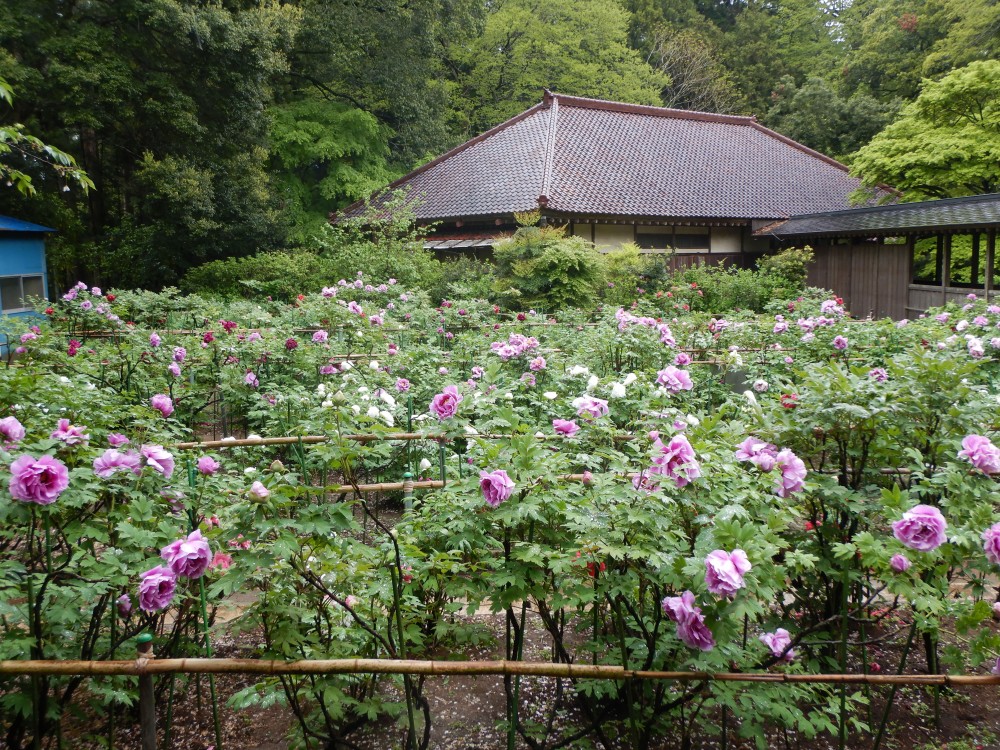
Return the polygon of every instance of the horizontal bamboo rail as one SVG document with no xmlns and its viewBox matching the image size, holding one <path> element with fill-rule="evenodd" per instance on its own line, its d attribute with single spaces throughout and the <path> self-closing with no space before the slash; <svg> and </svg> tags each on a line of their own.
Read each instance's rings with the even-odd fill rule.
<svg viewBox="0 0 1000 750">
<path fill-rule="evenodd" d="M 289 661 L 260 659 L 216 658 L 185 658 L 157 659 L 141 657 L 135 660 L 98 661 L 0 660 L 0 675 L 72 675 L 93 676 L 173 674 L 258 674 L 269 675 L 314 674 L 487 675 L 511 675 L 584 679 L 636 679 L 684 682 L 716 681 L 725 682 L 808 683 L 887 685 L 944 685 L 951 686 L 1000 685 L 1000 676 L 930 674 L 926 675 L 836 674 L 792 674 L 780 672 L 724 673 L 636 670 L 617 665 L 596 665 L 514 661 L 448 661 L 381 659 L 350 659 Z"/>
<path fill-rule="evenodd" d="M 547 435 L 475 433 L 450 436 L 442 433 L 387 433 L 383 435 L 373 434 L 346 434 L 339 438 L 362 443 L 384 441 L 426 441 L 448 442 L 461 439 L 469 440 L 478 438 L 489 439 L 506 439 L 516 437 L 533 437 L 539 440 L 569 440 L 569 436 L 555 434 Z M 300 444 L 318 444 L 327 442 L 337 438 L 333 436 L 310 435 L 308 436 L 287 436 L 283 437 L 222 440 L 177 443 L 172 447 L 178 450 L 291 445 Z M 637 436 L 623 434 L 611 436 L 617 442 L 626 442 L 634 440 Z"/>
</svg>

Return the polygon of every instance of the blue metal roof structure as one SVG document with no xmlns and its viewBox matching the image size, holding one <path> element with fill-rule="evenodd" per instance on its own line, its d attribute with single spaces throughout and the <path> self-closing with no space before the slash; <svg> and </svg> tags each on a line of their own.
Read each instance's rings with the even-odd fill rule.
<svg viewBox="0 0 1000 750">
<path fill-rule="evenodd" d="M 29 234 L 57 232 L 57 230 L 51 228 L 2 215 L 0 215 L 0 233 L 31 233 Z"/>
</svg>

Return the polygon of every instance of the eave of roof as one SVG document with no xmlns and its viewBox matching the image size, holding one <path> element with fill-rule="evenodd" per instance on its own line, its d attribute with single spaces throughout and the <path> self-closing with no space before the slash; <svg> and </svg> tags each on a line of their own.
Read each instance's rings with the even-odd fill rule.
<svg viewBox="0 0 1000 750">
<path fill-rule="evenodd" d="M 51 228 L 18 219 L 0 214 L 0 233 L 7 234 L 25 234 L 52 233 L 58 230 Z"/>
<path fill-rule="evenodd" d="M 755 235 L 783 238 L 870 236 L 884 236 L 991 229 L 1000 228 L 1000 194 L 995 193 L 955 198 L 798 215 L 756 230 Z"/>
</svg>

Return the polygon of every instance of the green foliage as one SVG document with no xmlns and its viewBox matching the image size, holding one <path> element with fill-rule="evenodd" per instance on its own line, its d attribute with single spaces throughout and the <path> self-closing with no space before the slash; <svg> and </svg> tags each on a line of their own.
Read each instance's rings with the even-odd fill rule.
<svg viewBox="0 0 1000 750">
<path fill-rule="evenodd" d="M 482 34 L 473 40 L 461 39 L 452 44 L 451 53 L 462 73 L 456 82 L 455 106 L 462 113 L 468 134 L 481 132 L 537 103 L 544 87 L 563 94 L 618 100 L 640 104 L 660 104 L 660 90 L 669 80 L 649 66 L 638 53 L 627 46 L 629 14 L 614 0 L 510 0 L 494 7 L 487 17 Z"/>
<path fill-rule="evenodd" d="M 592 304 L 602 278 L 603 258 L 592 244 L 578 237 L 566 237 L 564 227 L 528 227 L 520 227 L 511 238 L 498 242 L 494 249 L 497 272 L 496 292 L 513 300 L 518 307 L 533 306 L 548 309 L 567 307 L 586 307 Z"/>
<path fill-rule="evenodd" d="M 181 288 L 188 293 L 207 295 L 216 295 L 228 298 L 236 297 L 255 298 L 266 296 L 276 300 L 291 301 L 298 295 L 318 284 L 325 285 L 333 284 L 344 276 L 338 275 L 340 266 L 336 261 L 305 250 L 292 252 L 273 251 L 240 258 L 231 258 L 213 261 L 189 270 L 181 280 Z"/>
<path fill-rule="evenodd" d="M 1000 141 L 996 137 L 1000 124 L 1000 61 L 991 60 L 972 63 L 950 73 L 939 81 L 925 81 L 918 98 L 904 109 L 899 117 L 855 156 L 852 170 L 870 188 L 879 183 L 887 183 L 903 191 L 908 199 L 942 198 L 1000 191 Z"/>
<path fill-rule="evenodd" d="M 36 191 L 31 172 L 49 171 L 55 174 L 59 182 L 68 190 L 71 182 L 77 183 L 85 193 L 95 185 L 86 173 L 79 168 L 73 156 L 53 146 L 47 145 L 40 139 L 28 132 L 21 123 L 0 126 L 0 183 L 15 187 L 21 194 L 34 195 Z M 13 107 L 14 91 L 10 84 L 0 75 L 0 102 Z"/>
<path fill-rule="evenodd" d="M 845 99 L 838 94 L 834 86 L 823 78 L 811 77 L 799 87 L 791 77 L 785 77 L 775 90 L 772 98 L 774 103 L 768 111 L 766 121 L 769 127 L 822 153 L 837 157 L 847 156 L 867 143 L 895 117 L 900 104 L 894 100 L 883 103 L 869 94 L 858 92 Z"/>
<path fill-rule="evenodd" d="M 765 275 L 781 281 L 789 297 L 805 288 L 809 264 L 813 261 L 814 255 L 811 247 L 806 246 L 802 248 L 787 248 L 777 253 L 765 255 L 759 258 L 757 262 L 758 270 Z"/>
<path fill-rule="evenodd" d="M 626 243 L 604 254 L 603 280 L 607 281 L 602 295 L 604 300 L 611 304 L 628 305 L 637 297 L 637 290 L 655 286 L 662 282 L 666 274 L 666 260 L 669 256 L 661 254 L 642 254 L 640 248 L 635 243 Z"/>
<path fill-rule="evenodd" d="M 275 171 L 282 184 L 277 187 L 284 200 L 283 213 L 290 225 L 288 240 L 293 243 L 304 243 L 327 223 L 329 212 L 347 203 L 367 197 L 393 177 L 387 166 L 389 130 L 371 114 L 344 104 L 315 96 L 271 107 L 270 139 Z"/>
</svg>

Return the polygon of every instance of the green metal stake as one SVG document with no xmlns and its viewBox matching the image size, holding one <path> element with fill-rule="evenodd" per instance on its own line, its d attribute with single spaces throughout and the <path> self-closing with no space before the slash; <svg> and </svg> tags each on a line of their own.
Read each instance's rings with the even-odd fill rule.
<svg viewBox="0 0 1000 750">
<path fill-rule="evenodd" d="M 439 457 L 440 479 L 444 486 L 446 483 L 446 460 L 445 447 L 443 443 L 439 443 Z"/>
</svg>

